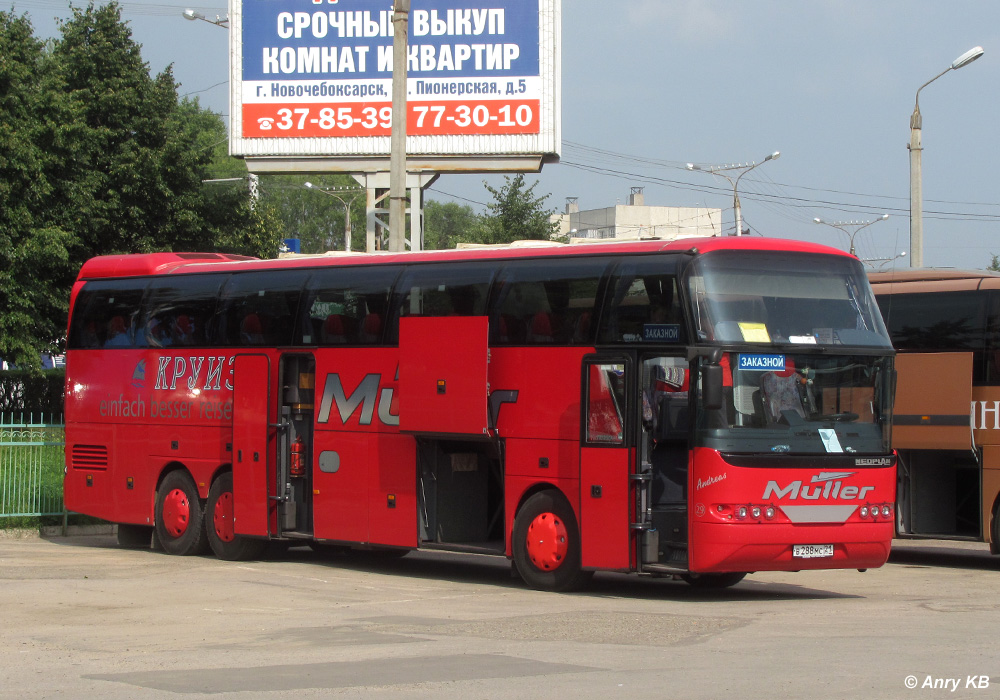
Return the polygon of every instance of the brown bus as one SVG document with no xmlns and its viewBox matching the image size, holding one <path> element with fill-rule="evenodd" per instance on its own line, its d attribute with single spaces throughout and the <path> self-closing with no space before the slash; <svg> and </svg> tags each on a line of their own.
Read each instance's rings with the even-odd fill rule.
<svg viewBox="0 0 1000 700">
<path fill-rule="evenodd" d="M 1000 274 L 979 270 L 967 271 L 920 269 L 875 273 L 868 275 L 897 353 L 897 380 L 892 443 L 899 455 L 897 483 L 897 536 L 902 537 L 961 540 L 989 542 L 993 554 L 1000 553 L 1000 362 Z"/>
</svg>

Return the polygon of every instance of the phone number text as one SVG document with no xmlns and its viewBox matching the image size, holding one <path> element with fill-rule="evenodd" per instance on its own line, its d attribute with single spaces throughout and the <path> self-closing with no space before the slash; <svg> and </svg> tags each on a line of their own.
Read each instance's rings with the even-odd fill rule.
<svg viewBox="0 0 1000 700">
<path fill-rule="evenodd" d="M 389 103 L 358 103 L 337 103 L 326 106 L 314 103 L 290 104 L 244 104 L 242 122 L 243 138 L 325 137 L 390 136 L 393 112 Z M 540 100 L 507 100 L 481 101 L 410 102 L 407 106 L 407 135 L 483 135 L 538 134 L 540 127 Z"/>
</svg>

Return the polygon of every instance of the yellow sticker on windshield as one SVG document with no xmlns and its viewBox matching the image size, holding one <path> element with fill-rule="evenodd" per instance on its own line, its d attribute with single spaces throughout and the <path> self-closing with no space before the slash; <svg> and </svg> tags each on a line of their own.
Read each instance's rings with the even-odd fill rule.
<svg viewBox="0 0 1000 700">
<path fill-rule="evenodd" d="M 771 343 L 770 338 L 767 330 L 765 324 L 759 323 L 739 322 L 739 326 L 744 340 L 748 342 L 754 342 Z"/>
</svg>

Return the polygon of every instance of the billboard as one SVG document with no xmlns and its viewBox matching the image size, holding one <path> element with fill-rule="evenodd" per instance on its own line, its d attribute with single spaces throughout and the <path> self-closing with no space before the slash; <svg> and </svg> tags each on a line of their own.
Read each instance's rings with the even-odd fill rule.
<svg viewBox="0 0 1000 700">
<path fill-rule="evenodd" d="M 342 157 L 350 161 L 349 170 L 366 160 L 388 161 L 392 112 L 393 25 L 391 0 L 233 0 L 231 15 L 231 154 L 251 158 Z M 535 155 L 558 158 L 560 141 L 559 48 L 560 0 L 411 0 L 407 60 L 407 155 L 416 156 L 474 157 L 478 162 L 493 156 Z M 470 169 L 456 161 L 456 170 Z"/>
</svg>

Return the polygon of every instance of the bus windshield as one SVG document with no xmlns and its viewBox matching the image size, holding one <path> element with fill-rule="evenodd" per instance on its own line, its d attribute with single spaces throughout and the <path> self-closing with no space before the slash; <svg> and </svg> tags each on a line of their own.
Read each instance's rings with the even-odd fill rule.
<svg viewBox="0 0 1000 700">
<path fill-rule="evenodd" d="M 749 257 L 737 251 L 709 252 L 693 261 L 687 272 L 687 287 L 698 340 L 702 342 L 767 344 L 772 345 L 842 345 L 861 347 L 892 347 L 860 262 L 851 258 L 787 252 L 771 252 Z"/>
<path fill-rule="evenodd" d="M 754 353 L 731 352 L 723 355 L 724 405 L 716 410 L 699 409 L 696 441 L 701 445 L 729 453 L 884 455 L 890 450 L 892 356 Z"/>
</svg>

